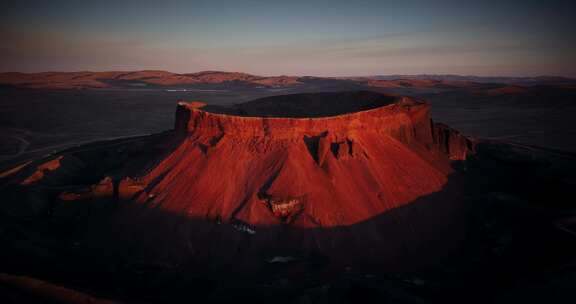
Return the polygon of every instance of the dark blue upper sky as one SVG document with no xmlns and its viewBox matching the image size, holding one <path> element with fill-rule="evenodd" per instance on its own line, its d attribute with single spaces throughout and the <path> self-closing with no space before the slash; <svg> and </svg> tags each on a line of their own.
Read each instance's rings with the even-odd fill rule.
<svg viewBox="0 0 576 304">
<path fill-rule="evenodd" d="M 163 69 L 178 72 L 191 72 L 208 69 L 246 72 L 268 75 L 284 74 L 341 76 L 346 75 L 443 73 L 487 75 L 555 75 L 576 76 L 576 6 L 573 1 L 551 0 L 419 1 L 415 0 L 345 1 L 336 0 L 276 1 L 272 0 L 152 1 L 35 1 L 19 0 L 0 4 L 0 34 L 3 42 L 0 46 L 0 71 L 48 71 Z"/>
</svg>

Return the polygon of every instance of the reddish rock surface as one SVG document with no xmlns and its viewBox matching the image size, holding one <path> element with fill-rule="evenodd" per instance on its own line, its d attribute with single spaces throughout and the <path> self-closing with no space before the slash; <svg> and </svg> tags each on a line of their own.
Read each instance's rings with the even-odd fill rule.
<svg viewBox="0 0 576 304">
<path fill-rule="evenodd" d="M 138 196 L 137 201 L 178 214 L 185 214 L 193 218 L 207 219 L 240 220 L 251 225 L 278 225 L 291 212 L 290 224 L 299 227 L 332 227 L 357 223 L 441 189 L 451 171 L 447 158 L 460 159 L 466 156 L 466 147 L 459 147 L 462 141 L 454 140 L 448 129 L 443 129 L 438 137 L 434 137 L 429 117 L 429 105 L 407 98 L 396 98 L 393 103 L 360 112 L 329 117 L 307 118 L 247 117 L 211 113 L 202 110 L 198 104 L 178 103 L 176 131 L 185 136 L 181 144 L 149 173 L 142 177 L 143 183 L 153 185 Z M 442 142 L 439 148 L 434 144 L 439 138 Z"/>
<path fill-rule="evenodd" d="M 460 191 L 452 191 L 459 178 L 448 181 L 452 171 L 450 160 L 465 160 L 472 146 L 467 139 L 448 127 L 435 124 L 429 118 L 429 104 L 415 99 L 364 91 L 354 92 L 299 94 L 263 98 L 226 111 L 235 115 L 220 113 L 220 109 L 195 102 L 178 102 L 174 130 L 161 134 L 111 143 L 98 143 L 69 150 L 42 161 L 36 161 L 3 177 L 9 183 L 36 188 L 39 192 L 25 191 L 37 214 L 49 208 L 53 217 L 77 219 L 77 214 L 98 214 L 107 208 L 114 208 L 105 222 L 95 218 L 85 241 L 102 250 L 130 250 L 125 259 L 177 263 L 193 257 L 197 261 L 216 261 L 247 269 L 260 262 L 259 254 L 282 247 L 297 252 L 318 252 L 340 261 L 393 265 L 405 252 L 446 229 L 452 231 L 439 241 L 454 240 L 452 245 L 436 247 L 440 252 L 426 254 L 432 260 L 457 246 L 465 231 L 458 227 Z M 371 249 L 361 253 L 345 250 L 353 244 Z M 54 171 L 45 171 L 56 162 L 60 165 Z M 422 228 L 415 229 L 409 221 L 417 221 Z M 34 176 L 34 184 L 21 183 Z M 418 207 L 406 208 L 417 201 Z M 119 244 L 112 249 L 105 244 Z M 13 209 L 23 208 L 16 203 Z"/>
<path fill-rule="evenodd" d="M 432 133 L 435 145 L 438 149 L 452 160 L 465 160 L 469 154 L 474 152 L 474 146 L 471 140 L 456 130 L 442 123 L 433 123 Z"/>
<path fill-rule="evenodd" d="M 60 166 L 60 161 L 62 158 L 62 156 L 58 156 L 58 157 L 52 160 L 46 162 L 38 166 L 35 172 L 23 181 L 22 180 L 22 185 L 29 185 L 34 183 L 42 179 L 44 176 L 46 172 L 53 171 L 59 168 Z"/>
<path fill-rule="evenodd" d="M 309 228 L 347 226 L 366 220 L 442 189 L 451 171 L 449 160 L 464 160 L 472 149 L 470 141 L 456 131 L 442 124 L 435 124 L 429 119 L 429 104 L 409 98 L 360 91 L 347 93 L 296 94 L 265 98 L 245 104 L 240 110 L 243 116 L 207 112 L 202 102 L 178 102 L 174 133 L 161 140 L 160 144 L 172 148 L 148 160 L 147 171 L 137 171 L 127 175 L 103 175 L 98 182 L 80 192 L 64 191 L 58 196 L 65 201 L 84 199 L 111 198 L 136 201 L 149 207 L 196 219 L 229 221 L 238 220 L 253 226 L 272 226 L 287 223 L 294 227 Z M 22 177 L 21 185 L 37 184 L 50 171 L 62 169 L 48 181 L 53 184 L 54 177 L 69 178 L 82 166 L 74 157 L 65 158 L 67 165 L 60 168 L 64 155 L 60 155 L 46 162 L 28 166 L 27 171 L 32 173 Z M 295 117 L 271 117 L 277 113 Z M 312 117 L 302 118 L 306 113 Z"/>
</svg>

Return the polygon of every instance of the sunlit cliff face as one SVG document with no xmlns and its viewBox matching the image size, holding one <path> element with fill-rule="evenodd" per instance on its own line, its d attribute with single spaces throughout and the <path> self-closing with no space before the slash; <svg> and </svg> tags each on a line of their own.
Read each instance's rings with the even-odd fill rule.
<svg viewBox="0 0 576 304">
<path fill-rule="evenodd" d="M 70 201 L 110 195 L 123 200 L 132 200 L 143 206 L 197 219 L 241 222 L 253 226 L 287 225 L 304 228 L 346 226 L 366 220 L 442 189 L 451 171 L 448 160 L 465 158 L 468 149 L 466 140 L 447 127 L 430 122 L 428 104 L 408 98 L 361 91 L 357 92 L 301 94 L 270 97 L 244 104 L 240 107 L 226 110 L 227 114 L 221 114 L 221 109 L 208 107 L 200 102 L 179 102 L 176 114 L 175 130 L 161 137 L 147 149 L 160 151 L 149 155 L 141 169 L 131 169 L 130 173 L 104 173 L 94 185 L 81 191 L 67 190 L 59 195 L 60 199 Z M 61 169 L 60 163 L 70 163 L 66 155 L 39 166 L 33 174 L 22 181 L 24 186 L 41 180 L 46 172 Z M 129 155 L 118 166 L 133 167 Z M 97 170 L 108 161 L 97 161 Z"/>
<path fill-rule="evenodd" d="M 465 158 L 468 150 L 466 139 L 445 126 L 430 122 L 428 104 L 413 99 L 361 91 L 333 93 L 299 94 L 264 98 L 225 111 L 196 102 L 179 102 L 176 114 L 175 130 L 137 148 L 148 151 L 144 160 L 131 159 L 131 147 L 91 155 L 114 159 L 88 160 L 89 166 L 65 154 L 38 166 L 36 171 L 22 180 L 22 186 L 41 182 L 45 174 L 56 176 L 91 170 L 101 176 L 92 178 L 92 186 L 80 190 L 68 189 L 58 195 L 61 200 L 70 201 L 113 196 L 117 199 L 132 201 L 142 206 L 196 219 L 242 222 L 252 226 L 269 226 L 286 225 L 303 228 L 345 226 L 364 221 L 442 189 L 451 171 L 449 160 Z M 116 166 L 109 173 L 105 167 L 108 163 Z"/>
<path fill-rule="evenodd" d="M 419 101 L 368 92 L 299 94 L 267 98 L 223 114 L 198 102 L 180 102 L 177 111 L 176 131 L 183 139 L 170 154 L 162 158 L 152 170 L 140 178 L 148 186 L 134 198 L 146 206 L 163 209 L 195 218 L 233 220 L 253 225 L 270 226 L 286 224 L 296 227 L 325 227 L 349 225 L 365 220 L 441 189 L 451 171 L 448 161 L 451 156 L 435 140 L 435 130 L 428 116 L 429 106 Z M 291 117 L 277 117 L 278 113 Z"/>
</svg>

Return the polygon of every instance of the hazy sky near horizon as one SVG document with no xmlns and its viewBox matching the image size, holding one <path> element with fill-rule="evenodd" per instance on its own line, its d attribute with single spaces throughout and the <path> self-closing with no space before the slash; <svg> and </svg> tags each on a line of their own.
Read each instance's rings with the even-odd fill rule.
<svg viewBox="0 0 576 304">
<path fill-rule="evenodd" d="M 481 1 L 451 0 L 430 1 L 404 0 L 332 0 L 276 1 L 272 0 L 140 1 L 125 0 L 75 1 L 54 0 L 50 1 L 11 0 L 0 3 L 0 71 L 36 72 L 40 71 L 121 70 L 159 69 L 177 72 L 194 72 L 204 70 L 239 71 L 264 75 L 302 75 L 339 76 L 389 74 L 465 74 L 514 76 L 559 75 L 576 77 L 576 1 L 556 0 L 485 0 Z"/>
</svg>

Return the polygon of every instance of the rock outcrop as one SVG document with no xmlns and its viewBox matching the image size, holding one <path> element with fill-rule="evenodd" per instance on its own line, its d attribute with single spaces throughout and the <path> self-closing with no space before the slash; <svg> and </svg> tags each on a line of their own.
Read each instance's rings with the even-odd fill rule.
<svg viewBox="0 0 576 304">
<path fill-rule="evenodd" d="M 208 107 L 202 102 L 178 102 L 174 132 L 160 139 L 160 145 L 173 147 L 149 157 L 143 169 L 125 173 L 101 171 L 94 184 L 79 191 L 64 191 L 58 195 L 64 201 L 101 198 L 134 200 L 148 207 L 201 220 L 239 221 L 256 226 L 271 226 L 285 224 L 303 228 L 345 226 L 363 221 L 442 189 L 451 171 L 450 160 L 464 160 L 473 147 L 468 139 L 449 127 L 431 122 L 428 103 L 409 98 L 363 91 L 354 92 L 298 94 L 264 98 L 247 103 L 231 111 Z M 39 183 L 49 170 L 57 170 L 64 156 L 59 156 L 28 170 L 32 175 L 22 177 L 21 185 Z M 107 163 L 119 167 L 130 167 L 129 155 L 108 151 L 98 155 L 119 155 L 98 160 L 91 159 L 95 168 Z M 69 173 L 50 172 L 50 185 L 60 175 L 71 181 L 70 165 L 61 168 Z M 75 157 L 65 157 L 67 165 L 73 160 L 76 168 L 90 168 Z"/>
<path fill-rule="evenodd" d="M 447 175 L 451 172 L 449 160 L 461 160 L 467 156 L 466 139 L 448 128 L 431 124 L 428 104 L 413 99 L 366 92 L 349 93 L 299 94 L 278 97 L 294 101 L 307 100 L 312 118 L 274 117 L 252 117 L 214 113 L 203 110 L 202 104 L 179 102 L 177 111 L 176 132 L 185 139 L 152 170 L 141 178 L 149 187 L 135 198 L 147 206 L 200 219 L 238 220 L 254 225 L 270 226 L 285 223 L 299 227 L 330 227 L 354 224 L 410 202 L 420 197 L 440 190 L 446 182 Z M 357 108 L 361 111 L 322 118 L 324 112 L 331 113 L 341 105 L 330 104 L 330 99 L 346 96 L 346 110 Z M 263 103 L 253 107 L 262 115 L 266 107 L 273 109 L 281 105 L 274 103 L 274 98 L 266 98 Z M 244 107 L 244 115 L 250 115 L 250 107 Z M 323 104 L 323 108 L 315 108 L 316 104 Z M 291 116 L 287 110 L 285 116 Z"/>
<path fill-rule="evenodd" d="M 474 145 L 473 141 L 456 130 L 444 124 L 432 122 L 432 134 L 434 142 L 438 150 L 442 152 L 452 160 L 466 160 L 469 154 L 474 153 Z"/>
<path fill-rule="evenodd" d="M 459 226 L 460 192 L 445 189 L 454 187 L 451 162 L 464 160 L 471 150 L 471 143 L 456 131 L 430 121 L 429 104 L 415 99 L 364 91 L 353 92 L 301 94 L 262 98 L 228 110 L 207 105 L 201 102 L 178 102 L 174 130 L 157 135 L 79 146 L 31 163 L 18 170 L 3 175 L 2 183 L 12 191 L 13 203 L 9 204 L 13 214 L 25 212 L 24 202 L 33 202 L 35 213 L 83 226 L 78 230 L 87 232 L 82 242 L 113 256 L 120 255 L 125 259 L 159 263 L 181 263 L 191 258 L 201 264 L 206 261 L 246 268 L 256 267 L 262 253 L 282 248 L 297 255 L 315 252 L 345 263 L 388 263 L 391 268 L 401 258 L 409 259 L 417 255 L 414 248 L 435 239 L 439 233 L 445 235 L 437 241 L 463 239 L 466 230 Z M 347 250 L 351 245 L 370 249 L 360 253 Z M 435 246 L 441 252 L 451 251 L 452 246 Z M 435 254 L 428 251 L 427 255 L 431 260 Z"/>
</svg>

